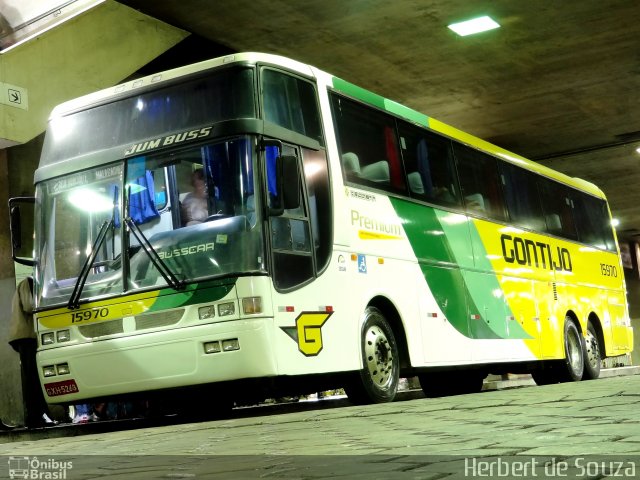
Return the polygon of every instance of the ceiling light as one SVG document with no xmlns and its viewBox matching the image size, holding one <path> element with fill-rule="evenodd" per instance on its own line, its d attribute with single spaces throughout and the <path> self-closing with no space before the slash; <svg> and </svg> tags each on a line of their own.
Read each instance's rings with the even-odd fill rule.
<svg viewBox="0 0 640 480">
<path fill-rule="evenodd" d="M 614 228 L 619 226 L 620 224 L 620 223 L 619 219 L 616 218 L 612 218 L 611 220 L 611 224 Z"/>
<path fill-rule="evenodd" d="M 465 36 L 501 27 L 500 25 L 488 16 L 483 16 L 469 20 L 448 25 L 448 28 L 452 30 L 460 36 Z"/>
<path fill-rule="evenodd" d="M 640 148 L 639 146 L 636 150 L 636 152 L 640 154 Z"/>
</svg>

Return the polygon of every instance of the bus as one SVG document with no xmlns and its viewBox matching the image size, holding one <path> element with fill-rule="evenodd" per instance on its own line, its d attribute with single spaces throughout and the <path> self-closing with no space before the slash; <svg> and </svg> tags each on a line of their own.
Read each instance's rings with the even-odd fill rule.
<svg viewBox="0 0 640 480">
<path fill-rule="evenodd" d="M 563 175 L 313 67 L 272 54 L 238 53 L 133 80 L 59 105 L 50 114 L 40 162 L 34 176 L 35 199 L 11 200 L 14 259 L 33 267 L 38 371 L 47 402 L 60 405 L 130 395 L 172 395 L 193 402 L 315 391 L 343 387 L 351 401 L 361 404 L 393 401 L 401 378 L 417 376 L 426 396 L 479 392 L 488 373 L 530 373 L 538 384 L 597 378 L 604 358 L 629 354 L 633 344 L 621 260 L 605 194 L 593 184 Z"/>
</svg>

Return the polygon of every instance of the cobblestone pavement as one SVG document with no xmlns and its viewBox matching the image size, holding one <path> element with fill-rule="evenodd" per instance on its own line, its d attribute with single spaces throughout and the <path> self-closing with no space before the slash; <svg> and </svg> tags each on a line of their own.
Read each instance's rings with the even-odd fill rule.
<svg viewBox="0 0 640 480">
<path fill-rule="evenodd" d="M 435 399 L 421 398 L 379 405 L 327 408 L 205 422 L 0 444 L 0 455 L 4 455 L 8 465 L 10 457 L 37 457 L 39 462 L 49 460 L 73 462 L 73 468 L 65 470 L 66 478 L 410 478 L 439 479 L 443 478 L 496 477 L 519 478 L 567 476 L 573 478 L 640 477 L 640 374 L 575 383 L 522 388 Z M 0 460 L 0 477 L 6 472 L 5 462 Z"/>
</svg>

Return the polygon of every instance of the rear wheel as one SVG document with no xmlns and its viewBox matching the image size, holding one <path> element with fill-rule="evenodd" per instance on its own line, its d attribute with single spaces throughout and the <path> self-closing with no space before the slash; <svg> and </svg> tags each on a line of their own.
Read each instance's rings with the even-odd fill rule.
<svg viewBox="0 0 640 480">
<path fill-rule="evenodd" d="M 352 402 L 357 404 L 380 403 L 389 402 L 394 399 L 398 388 L 400 364 L 397 345 L 393 332 L 383 314 L 376 307 L 368 307 L 365 311 L 365 320 L 362 335 L 361 345 L 363 361 L 363 367 L 345 388 L 347 395 Z"/>
<path fill-rule="evenodd" d="M 601 366 L 601 356 L 599 343 L 595 328 L 590 321 L 587 327 L 587 333 L 583 343 L 584 351 L 584 370 L 582 379 L 586 380 L 595 379 L 599 377 Z"/>
</svg>

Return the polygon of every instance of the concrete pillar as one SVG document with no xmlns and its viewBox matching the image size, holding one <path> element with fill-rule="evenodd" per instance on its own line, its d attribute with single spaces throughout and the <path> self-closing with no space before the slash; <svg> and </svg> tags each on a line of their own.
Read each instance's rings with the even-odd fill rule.
<svg viewBox="0 0 640 480">
<path fill-rule="evenodd" d="M 37 166 L 47 119 L 53 107 L 62 102 L 118 83 L 185 38 L 188 33 L 152 18 L 112 0 L 107 1 L 22 45 L 0 53 L 0 87 L 17 86 L 24 89 L 24 103 L 21 108 L 11 105 L 0 104 L 0 313 L 0 418 L 7 423 L 22 424 L 23 420 L 19 357 L 8 344 L 8 322 L 15 285 L 15 271 L 10 251 L 8 198 L 33 194 L 33 175 Z M 2 146 L 11 145 L 22 144 L 3 150 Z"/>
<path fill-rule="evenodd" d="M 11 257 L 10 241 L 8 233 L 9 218 L 8 201 L 10 195 L 9 180 L 9 156 L 7 150 L 0 150 L 0 313 L 0 366 L 0 416 L 5 423 L 16 424 L 22 424 L 23 421 L 19 356 L 7 343 L 8 335 L 9 317 L 11 309 L 11 301 L 15 288 L 14 269 Z"/>
<path fill-rule="evenodd" d="M 630 247 L 633 263 L 633 270 L 624 269 L 625 277 L 625 281 L 627 289 L 627 298 L 629 306 L 629 314 L 631 319 L 631 323 L 634 329 L 634 350 L 631 355 L 633 365 L 640 365 L 640 273 L 639 260 L 636 248 L 636 242 L 631 242 Z"/>
</svg>

